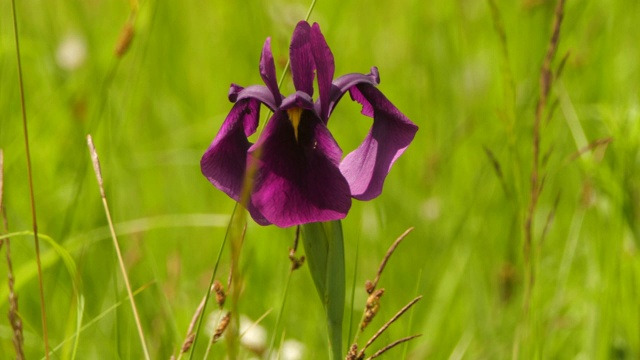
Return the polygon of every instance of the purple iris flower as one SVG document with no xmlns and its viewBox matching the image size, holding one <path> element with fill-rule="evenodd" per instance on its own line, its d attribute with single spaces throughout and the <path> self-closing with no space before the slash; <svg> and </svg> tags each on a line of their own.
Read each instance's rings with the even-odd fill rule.
<svg viewBox="0 0 640 360">
<path fill-rule="evenodd" d="M 279 91 L 269 37 L 265 41 L 260 60 L 260 74 L 266 86 L 255 85 L 244 88 L 232 83 L 228 97 L 234 104 L 217 135 L 201 159 L 201 171 L 211 183 L 237 201 L 241 200 L 245 176 L 249 173 L 253 181 L 246 207 L 255 221 L 261 225 L 276 224 L 279 228 L 313 222 L 330 221 L 344 218 L 351 207 L 351 199 L 370 200 L 380 195 L 384 181 L 392 165 L 405 150 L 413 139 L 418 127 L 396 108 L 376 87 L 380 81 L 377 68 L 373 67 L 369 74 L 347 74 L 334 80 L 334 58 L 316 22 L 311 26 L 305 21 L 300 21 L 295 28 L 290 45 L 290 61 L 295 93 L 285 98 Z M 361 104 L 363 115 L 373 118 L 371 130 L 359 147 L 342 159 L 342 151 L 327 128 L 329 116 L 347 90 L 353 100 Z M 247 138 L 258 130 L 261 103 L 274 112 L 256 143 L 252 144 Z M 320 99 L 313 101 L 315 75 Z"/>
</svg>

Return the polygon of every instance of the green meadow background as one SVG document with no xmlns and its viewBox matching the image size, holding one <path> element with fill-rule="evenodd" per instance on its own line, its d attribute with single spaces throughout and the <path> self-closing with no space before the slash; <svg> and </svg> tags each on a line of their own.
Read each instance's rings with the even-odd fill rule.
<svg viewBox="0 0 640 360">
<path fill-rule="evenodd" d="M 640 3 L 633 0 L 567 1 L 553 71 L 564 65 L 552 88 L 540 128 L 540 175 L 545 183 L 535 212 L 530 262 L 524 257 L 524 226 L 531 195 L 533 128 L 541 68 L 551 35 L 556 2 L 543 0 L 492 1 L 350 1 L 318 0 L 309 21 L 319 23 L 335 57 L 336 75 L 379 67 L 382 92 L 420 128 L 415 140 L 388 175 L 382 196 L 369 202 L 355 202 L 344 223 L 347 274 L 346 347 L 350 316 L 354 328 L 367 300 L 363 282 L 373 277 L 389 245 L 409 227 L 415 227 L 390 260 L 378 286 L 386 289 L 378 316 L 360 338 L 360 346 L 399 309 L 420 293 L 424 298 L 377 340 L 368 354 L 400 338 L 418 333 L 423 336 L 388 352 L 383 358 L 430 359 L 637 359 L 640 355 L 640 85 L 638 30 Z M 207 288 L 235 203 L 205 180 L 198 163 L 231 107 L 226 95 L 230 84 L 261 84 L 257 61 L 266 36 L 270 36 L 279 77 L 286 65 L 291 32 L 310 7 L 309 1 L 141 1 L 133 26 L 135 33 L 127 52 L 119 58 L 113 52 L 132 11 L 129 1 L 58 1 L 24 0 L 16 3 L 38 228 L 56 243 L 41 238 L 42 271 L 52 359 L 139 359 L 143 356 L 84 138 L 92 133 L 101 160 L 107 196 L 133 289 L 143 289 L 135 297 L 152 359 L 167 359 L 180 348 L 193 315 Z M 274 354 L 285 339 L 304 344 L 303 360 L 329 358 L 324 314 L 306 265 L 292 274 L 280 326 L 276 328 L 290 265 L 287 254 L 295 236 L 295 228 L 260 227 L 250 220 L 239 263 L 244 284 L 238 306 L 241 313 L 253 321 L 270 312 L 259 324 L 267 331 L 266 348 L 274 338 Z M 11 236 L 11 259 L 24 331 L 24 352 L 30 360 L 44 357 L 44 349 L 34 245 L 32 227 L 11 1 L 0 1 L 0 146 L 4 154 L 3 203 Z M 328 126 L 346 153 L 359 145 L 372 122 L 359 114 L 360 106 L 344 97 Z M 15 358 L 11 328 L 5 314 L 0 323 L 0 358 Z M 223 253 L 216 278 L 226 284 L 230 263 L 228 246 Z M 67 63 L 58 52 L 74 40 L 79 52 Z M 0 313 L 8 314 L 8 285 L 0 286 Z M 202 358 L 208 336 L 203 331 L 193 358 Z M 224 358 L 227 344 L 215 344 L 210 358 Z M 0 278 L 8 278 L 4 247 Z M 260 357 L 241 347 L 240 359 Z M 284 95 L 294 90 L 288 76 L 282 88 Z M 530 268 L 534 279 L 530 295 L 526 292 Z"/>
</svg>

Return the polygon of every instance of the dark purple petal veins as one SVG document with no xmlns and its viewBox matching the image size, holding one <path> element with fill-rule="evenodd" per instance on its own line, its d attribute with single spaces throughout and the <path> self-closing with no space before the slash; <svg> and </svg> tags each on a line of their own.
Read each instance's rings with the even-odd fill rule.
<svg viewBox="0 0 640 360">
<path fill-rule="evenodd" d="M 313 97 L 313 85 L 315 65 L 312 52 L 310 39 L 311 35 L 311 26 L 305 21 L 300 21 L 295 28 L 290 45 L 290 60 L 293 82 L 296 90 L 302 91 Z"/>
<path fill-rule="evenodd" d="M 352 196 L 359 200 L 370 200 L 381 194 L 384 181 L 392 165 L 411 143 L 417 131 L 418 127 L 396 108 L 379 90 L 369 83 L 363 82 L 350 88 L 351 98 L 363 105 L 362 113 L 374 119 L 373 125 L 369 133 L 361 145 L 355 150 L 347 155 L 340 165 L 340 169 L 349 183 Z"/>
<path fill-rule="evenodd" d="M 317 72 L 317 76 L 320 105 L 320 117 L 325 124 L 328 120 L 329 112 L 329 101 L 335 67 L 332 53 L 322 33 L 318 24 L 314 22 L 311 32 L 311 47 Z"/>
<path fill-rule="evenodd" d="M 236 201 L 240 201 L 246 171 L 247 157 L 247 152 L 251 145 L 247 138 L 255 132 L 258 125 L 260 102 L 254 99 L 244 99 L 237 102 L 231 110 L 217 135 L 201 159 L 201 170 L 204 176 L 215 186 Z M 257 210 L 249 206 L 249 210 L 256 222 L 265 225 L 269 224 Z"/>
<path fill-rule="evenodd" d="M 275 105 L 279 107 L 281 100 L 281 96 L 280 94 L 276 77 L 276 73 L 274 59 L 272 54 L 270 45 L 271 39 L 268 37 L 265 42 L 261 56 L 260 63 L 259 67 L 261 76 L 264 82 L 267 87 L 271 92 L 275 101 Z"/>
<path fill-rule="evenodd" d="M 260 139 L 249 151 L 249 159 L 257 163 L 257 172 L 251 201 L 253 206 L 270 222 L 281 227 L 286 227 L 305 223 L 341 219 L 345 217 L 351 205 L 349 185 L 341 173 L 338 167 L 342 152 L 328 130 L 313 111 L 292 108 L 288 111 L 278 111 L 267 125 Z M 297 121 L 297 135 L 292 123 Z M 299 116 L 298 120 L 292 119 L 288 116 Z"/>
</svg>

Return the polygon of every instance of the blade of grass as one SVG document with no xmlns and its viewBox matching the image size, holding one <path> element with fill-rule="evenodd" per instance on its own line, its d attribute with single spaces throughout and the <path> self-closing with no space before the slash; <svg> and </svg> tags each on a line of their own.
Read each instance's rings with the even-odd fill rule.
<svg viewBox="0 0 640 360">
<path fill-rule="evenodd" d="M 229 224 L 221 245 L 214 265 L 214 269 L 210 278 L 209 286 L 207 287 L 207 291 L 204 297 L 204 300 L 202 304 L 202 310 L 198 320 L 197 325 L 195 331 L 193 343 L 191 344 L 191 348 L 190 352 L 189 359 L 192 360 L 195 352 L 195 348 L 198 340 L 204 317 L 205 312 L 211 293 L 210 289 L 212 288 L 216 277 L 218 268 L 225 245 L 229 236 L 229 233 L 233 219 L 234 215 L 238 209 L 238 203 L 235 204 L 232 214 L 229 220 Z"/>
<path fill-rule="evenodd" d="M 87 141 L 91 156 L 94 169 L 100 192 L 105 213 L 118 259 L 125 285 L 130 301 L 142 348 L 146 359 L 151 360 L 146 343 L 144 334 L 131 288 L 123 258 L 121 253 L 114 226 L 111 217 L 104 189 L 103 182 L 99 160 L 91 135 L 87 135 Z"/>
<path fill-rule="evenodd" d="M 155 230 L 167 228 L 188 227 L 223 227 L 222 222 L 224 221 L 228 222 L 228 217 L 223 215 L 211 214 L 196 214 L 188 215 L 177 214 L 173 215 L 168 215 L 136 219 L 115 224 L 118 235 L 132 234 L 156 229 Z M 70 253 L 78 251 L 84 246 L 90 246 L 102 241 L 107 240 L 111 238 L 108 225 L 77 236 L 76 236 L 65 241 L 65 248 Z M 15 284 L 15 291 L 18 291 L 37 274 L 34 270 L 33 262 L 27 262 L 19 267 L 16 271 L 16 277 L 21 280 Z M 56 264 L 61 258 L 54 249 L 50 249 L 42 254 L 41 259 L 42 268 L 46 269 Z M 0 240 L 8 238 L 29 236 L 33 237 L 33 231 L 19 231 L 0 236 Z M 8 295 L 7 289 L 3 288 L 0 291 L 0 306 L 4 305 Z"/>
<path fill-rule="evenodd" d="M 54 348 L 50 351 L 53 353 L 58 350 L 62 348 L 65 344 L 72 340 L 76 340 L 78 335 L 92 326 L 108 315 L 122 305 L 128 300 L 128 294 L 127 296 L 114 304 L 98 315 L 94 318 L 89 321 L 83 326 L 79 330 L 76 334 L 64 340 Z M 147 288 L 148 288 L 150 284 L 146 284 L 135 290 L 132 294 L 135 296 L 139 294 Z M 84 305 L 84 299 L 83 302 Z"/>
<path fill-rule="evenodd" d="M 82 285 L 76 264 L 71 255 L 66 249 L 57 243 L 54 239 L 49 236 L 44 234 L 40 234 L 39 237 L 47 243 L 58 255 L 63 262 L 71 279 L 76 305 L 76 313 L 75 332 L 78 333 L 82 323 L 84 305 L 84 301 L 82 295 Z M 77 352 L 77 348 L 79 344 L 79 336 L 77 336 L 71 350 L 71 355 L 65 352 L 61 354 L 63 358 L 69 358 L 74 359 Z"/>
<path fill-rule="evenodd" d="M 40 247 L 38 235 L 38 230 L 36 209 L 33 180 L 30 152 L 26 108 L 26 104 L 22 71 L 21 56 L 17 18 L 16 5 L 15 0 L 12 0 L 12 8 L 14 31 L 17 63 L 20 94 L 20 99 L 22 114 L 22 120 L 25 149 L 25 153 L 27 164 L 28 179 L 30 195 L 30 202 L 35 248 L 37 268 L 38 272 L 41 318 L 44 348 L 47 359 L 49 358 L 49 344 L 46 315 L 45 299 L 44 294 L 40 256 Z"/>
</svg>

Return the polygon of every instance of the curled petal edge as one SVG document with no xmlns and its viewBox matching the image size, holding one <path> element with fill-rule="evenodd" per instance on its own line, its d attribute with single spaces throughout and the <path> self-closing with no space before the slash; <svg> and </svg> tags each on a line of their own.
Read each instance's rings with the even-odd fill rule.
<svg viewBox="0 0 640 360">
<path fill-rule="evenodd" d="M 352 100 L 356 101 L 362 105 L 362 114 L 373 118 L 373 124 L 368 134 L 359 147 L 347 155 L 340 164 L 340 169 L 349 183 L 352 196 L 359 200 L 371 200 L 381 194 L 383 185 L 391 167 L 413 140 L 418 129 L 419 128 L 394 106 L 375 86 L 380 81 L 376 71 L 372 70 L 370 75 L 355 74 L 345 78 L 335 87 L 350 92 Z M 344 93 L 336 92 L 333 107 Z"/>
</svg>

